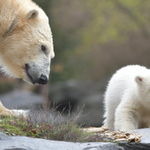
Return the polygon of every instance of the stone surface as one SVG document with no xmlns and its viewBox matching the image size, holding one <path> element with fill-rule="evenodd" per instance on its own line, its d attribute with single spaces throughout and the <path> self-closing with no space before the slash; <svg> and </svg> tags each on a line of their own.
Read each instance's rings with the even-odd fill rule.
<svg viewBox="0 0 150 150">
<path fill-rule="evenodd" d="M 129 143 L 125 142 L 121 142 L 117 143 L 121 146 L 118 146 L 114 143 L 95 142 L 79 143 L 68 142 L 60 141 L 47 140 L 34 138 L 19 136 L 8 136 L 0 132 L 0 150 L 150 150 L 150 129 L 137 129 L 139 130 L 130 131 L 134 133 L 140 134 L 142 135 L 141 142 L 137 143 L 131 142 Z"/>
<path fill-rule="evenodd" d="M 81 108 L 84 106 L 83 110 L 83 114 L 82 118 L 80 118 L 76 121 L 80 124 L 84 123 L 90 126 L 101 126 L 102 124 L 103 119 L 102 118 L 104 110 L 103 109 L 103 96 L 105 89 L 105 87 L 107 83 L 107 79 L 103 80 L 105 81 L 95 83 L 93 82 L 87 82 L 71 80 L 64 82 L 57 83 L 53 85 L 50 85 L 49 92 L 49 98 L 52 103 L 58 103 L 59 107 L 59 111 L 62 111 L 65 107 L 66 109 L 66 113 L 68 113 L 69 105 L 71 105 L 71 112 L 72 114 L 76 112 L 78 107 Z"/>
<path fill-rule="evenodd" d="M 131 131 L 129 132 L 138 134 L 142 135 L 141 140 L 140 142 L 135 144 L 134 142 L 126 143 L 128 142 L 120 142 L 119 145 L 124 147 L 125 149 L 126 150 L 150 150 L 150 128 L 147 128 L 143 129 L 139 129 Z"/>
<path fill-rule="evenodd" d="M 98 93 L 100 94 L 95 94 L 84 98 L 80 101 L 78 101 L 78 106 L 81 107 L 84 105 L 83 110 L 82 116 L 78 118 L 77 122 L 80 124 L 84 123 L 84 122 L 89 126 L 93 126 L 97 127 L 102 126 L 103 114 L 103 93 Z M 77 108 L 76 109 L 77 111 Z"/>
<path fill-rule="evenodd" d="M 42 107 L 43 99 L 44 99 L 41 95 L 33 93 L 33 92 L 19 90 L 15 90 L 0 96 L 0 100 L 5 107 L 9 109 L 13 108 L 14 109 L 31 109 L 29 108 L 35 109 L 39 109 L 41 105 Z"/>
<path fill-rule="evenodd" d="M 142 143 L 150 143 L 150 128 L 142 128 L 144 129 L 139 129 L 130 131 L 130 133 L 134 133 L 142 135 L 141 140 Z"/>
<path fill-rule="evenodd" d="M 123 150 L 122 148 L 117 146 L 116 144 L 112 143 L 88 142 L 90 143 L 76 143 L 70 142 L 56 141 L 48 140 L 33 138 L 26 137 L 14 136 L 12 137 L 4 135 L 6 134 L 0 133 L 0 150 Z"/>
</svg>

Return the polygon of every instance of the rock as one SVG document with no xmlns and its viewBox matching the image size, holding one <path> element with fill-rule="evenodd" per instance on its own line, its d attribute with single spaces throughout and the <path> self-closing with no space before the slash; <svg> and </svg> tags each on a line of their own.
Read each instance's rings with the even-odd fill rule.
<svg viewBox="0 0 150 150">
<path fill-rule="evenodd" d="M 74 114 L 77 110 L 78 107 L 81 108 L 85 105 L 83 110 L 83 114 L 82 118 L 78 119 L 77 121 L 80 125 L 80 123 L 84 123 L 91 126 L 100 126 L 102 125 L 103 107 L 103 97 L 104 91 L 107 81 L 108 80 L 103 80 L 105 81 L 94 83 L 96 82 L 87 82 L 83 81 L 67 80 L 69 81 L 53 84 L 55 85 L 50 85 L 49 96 L 51 103 L 56 103 L 59 105 L 59 109 L 57 109 L 61 112 L 65 107 L 66 113 L 67 114 L 68 113 L 69 105 L 71 105 L 71 114 Z"/>
<path fill-rule="evenodd" d="M 83 129 L 84 131 L 93 133 L 93 134 L 101 136 L 103 141 L 107 141 L 108 142 L 113 141 L 117 141 L 118 145 L 122 147 L 126 150 L 150 150 L 150 128 L 141 129 L 133 130 L 129 132 L 126 133 L 122 131 L 112 131 L 108 132 L 106 127 L 100 127 L 98 128 L 85 128 Z"/>
<path fill-rule="evenodd" d="M 41 95 L 33 93 L 34 92 L 24 91 L 19 90 L 15 90 L 0 96 L 0 99 L 2 103 L 6 108 L 10 109 L 14 108 L 12 109 L 40 109 L 40 106 L 42 106 L 43 99 L 44 99 Z"/>
<path fill-rule="evenodd" d="M 132 133 L 134 133 L 142 135 L 141 139 L 141 143 L 150 143 L 150 128 L 142 128 L 144 129 L 140 129 L 129 131 Z"/>
<path fill-rule="evenodd" d="M 23 112 L 28 115 L 29 115 L 30 120 L 34 123 L 35 122 L 39 122 L 39 123 L 43 121 L 46 122 L 50 121 L 48 120 L 53 120 L 53 122 L 58 122 L 60 118 L 61 117 L 57 118 L 55 113 L 54 112 L 49 110 L 45 111 L 42 110 L 46 107 L 43 108 L 44 97 L 38 94 L 32 92 L 19 90 L 15 90 L 0 96 L 0 100 L 4 106 L 5 107 L 8 109 L 17 109 L 13 111 L 21 114 L 20 111 L 23 113 Z M 32 110 L 26 113 L 23 111 L 22 110 Z M 61 119 L 65 121 L 65 115 L 64 117 L 63 114 Z M 22 109 L 20 110 L 18 109 Z"/>
<path fill-rule="evenodd" d="M 142 135 L 141 142 L 137 143 L 133 142 L 128 143 L 126 142 L 118 142 L 118 144 L 105 142 L 95 142 L 77 143 L 61 141 L 46 140 L 44 139 L 35 138 L 20 136 L 8 136 L 0 132 L 0 150 L 149 150 L 150 148 L 150 129 L 139 129 L 137 130 L 131 131 L 131 133 L 135 133 L 140 134 Z"/>
<path fill-rule="evenodd" d="M 119 142 L 119 145 L 124 147 L 125 149 L 126 150 L 150 150 L 150 128 L 147 128 L 143 129 L 139 129 L 131 131 L 129 132 L 138 134 L 142 135 L 141 140 L 140 142 L 135 144 L 134 142 L 126 143 L 128 142 Z"/>
<path fill-rule="evenodd" d="M 123 150 L 123 148 L 122 147 L 118 147 L 116 144 L 112 143 L 95 142 L 81 143 L 66 142 L 62 141 L 57 141 L 49 140 L 34 138 L 19 136 L 11 136 L 13 137 L 8 136 L 4 135 L 6 134 L 0 133 L 0 150 L 91 150 Z"/>
<path fill-rule="evenodd" d="M 97 94 L 95 94 L 87 97 L 78 102 L 78 106 L 81 107 L 84 105 L 83 112 L 82 116 L 78 118 L 77 123 L 81 124 L 85 122 L 88 126 L 93 126 L 97 127 L 102 126 L 103 108 L 103 94 L 101 93 Z"/>
<path fill-rule="evenodd" d="M 59 110 L 60 108 L 61 110 L 65 108 L 65 106 L 67 111 L 69 108 L 69 102 L 72 107 L 72 109 L 77 105 L 79 100 L 80 100 L 84 97 L 88 95 L 87 94 L 92 90 L 89 90 L 89 87 L 91 87 L 92 82 L 80 82 L 73 80 L 69 80 L 69 81 L 57 83 L 53 85 L 50 86 L 49 95 L 49 100 L 50 98 L 51 102 L 54 102 L 60 104 Z"/>
</svg>

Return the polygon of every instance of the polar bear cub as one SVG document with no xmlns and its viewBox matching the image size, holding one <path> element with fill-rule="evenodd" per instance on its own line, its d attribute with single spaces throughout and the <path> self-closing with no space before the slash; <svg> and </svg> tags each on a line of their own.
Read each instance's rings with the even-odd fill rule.
<svg viewBox="0 0 150 150">
<path fill-rule="evenodd" d="M 130 65 L 120 69 L 114 74 L 110 80 L 104 96 L 104 103 L 105 109 L 104 118 L 105 118 L 104 122 L 104 126 L 108 127 L 112 132 L 112 130 L 119 131 L 127 131 L 136 129 L 141 128 L 145 128 L 149 127 L 150 115 L 150 70 L 143 66 L 135 65 Z"/>
</svg>

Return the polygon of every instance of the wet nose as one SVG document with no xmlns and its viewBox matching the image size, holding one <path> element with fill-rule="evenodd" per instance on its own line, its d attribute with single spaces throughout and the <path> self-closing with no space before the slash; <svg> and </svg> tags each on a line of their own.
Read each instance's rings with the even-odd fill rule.
<svg viewBox="0 0 150 150">
<path fill-rule="evenodd" d="M 46 84 L 48 81 L 47 76 L 42 74 L 39 79 L 39 84 Z"/>
</svg>

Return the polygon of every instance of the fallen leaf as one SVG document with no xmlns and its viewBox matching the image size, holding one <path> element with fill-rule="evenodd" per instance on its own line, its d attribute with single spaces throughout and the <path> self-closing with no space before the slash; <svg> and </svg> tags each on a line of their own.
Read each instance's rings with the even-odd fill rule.
<svg viewBox="0 0 150 150">
<path fill-rule="evenodd" d="M 23 128 L 23 131 L 26 131 L 27 129 L 28 128 Z"/>
<path fill-rule="evenodd" d="M 43 124 L 42 126 L 42 130 L 45 130 L 46 126 L 46 124 Z"/>
<path fill-rule="evenodd" d="M 122 139 L 117 139 L 113 141 L 116 142 L 129 141 L 125 138 L 120 138 Z"/>
<path fill-rule="evenodd" d="M 88 132 L 94 133 L 97 134 L 103 134 L 106 138 L 114 140 L 114 142 L 118 142 L 125 141 L 129 142 L 134 141 L 136 143 L 140 142 L 141 135 L 133 133 L 126 133 L 122 131 L 108 131 L 107 132 L 108 128 L 103 126 L 101 127 L 96 128 L 94 127 L 84 128 L 81 130 Z"/>
<path fill-rule="evenodd" d="M 36 134 L 37 133 L 37 129 L 33 129 L 29 131 L 33 133 Z"/>
</svg>

